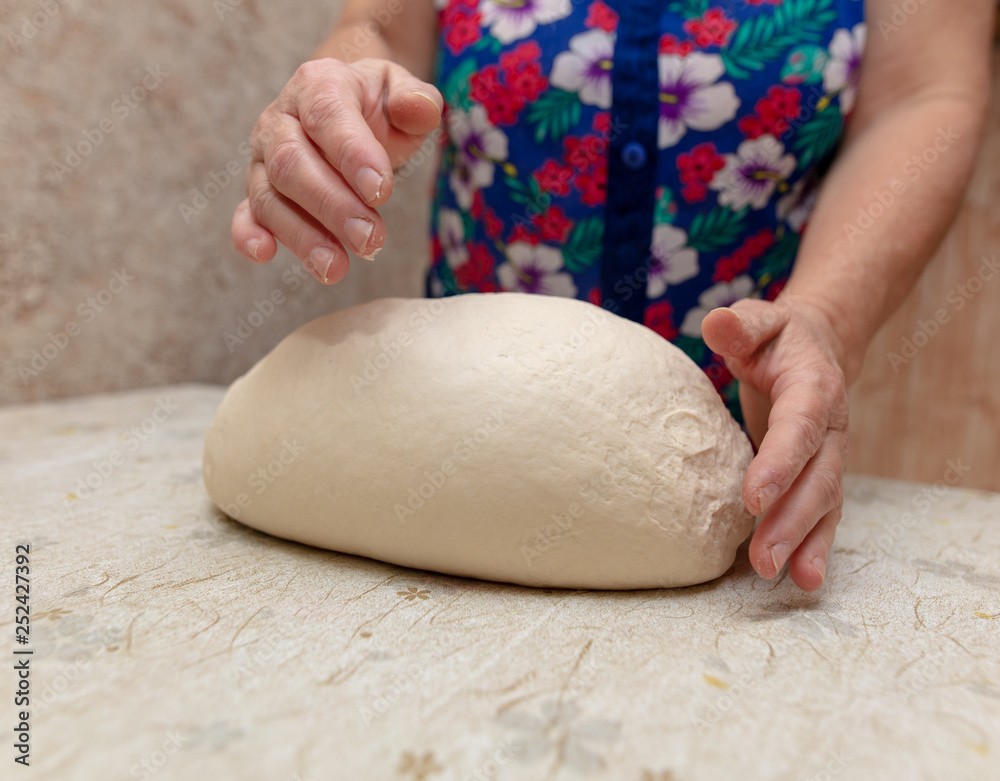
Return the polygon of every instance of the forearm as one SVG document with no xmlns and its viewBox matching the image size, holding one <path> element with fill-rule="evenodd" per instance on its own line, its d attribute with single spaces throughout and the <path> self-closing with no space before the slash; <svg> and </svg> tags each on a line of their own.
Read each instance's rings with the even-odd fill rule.
<svg viewBox="0 0 1000 781">
<path fill-rule="evenodd" d="M 346 4 L 340 19 L 328 38 L 313 52 L 310 59 L 333 58 L 348 62 L 364 58 L 386 59 L 402 65 L 419 78 L 429 82 L 433 75 L 433 63 L 436 46 L 436 15 L 431 0 L 357 0 Z"/>
<path fill-rule="evenodd" d="M 868 342 L 905 297 L 943 237 L 958 208 L 972 169 L 985 118 L 985 100 L 968 95 L 908 98 L 873 118 L 866 126 L 848 136 L 844 148 L 825 181 L 784 294 L 791 300 L 799 299 L 822 309 L 840 341 L 840 360 L 849 384 L 859 373 Z"/>
</svg>

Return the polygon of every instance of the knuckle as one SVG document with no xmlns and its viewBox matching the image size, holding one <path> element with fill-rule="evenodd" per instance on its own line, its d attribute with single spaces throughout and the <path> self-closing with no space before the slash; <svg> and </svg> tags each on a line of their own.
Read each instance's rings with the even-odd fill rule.
<svg viewBox="0 0 1000 781">
<path fill-rule="evenodd" d="M 266 180 L 253 183 L 249 189 L 249 201 L 251 214 L 257 223 L 267 228 L 268 217 L 272 214 L 277 203 L 277 194 L 271 185 Z"/>
<path fill-rule="evenodd" d="M 816 480 L 816 490 L 820 499 L 822 507 L 825 512 L 842 509 L 843 501 L 843 489 L 841 476 L 827 469 L 817 471 Z"/>
<path fill-rule="evenodd" d="M 345 114 L 346 104 L 344 98 L 330 92 L 324 92 L 311 100 L 302 112 L 300 118 L 304 130 L 312 137 L 321 131 L 329 129 L 333 125 Z"/>
<path fill-rule="evenodd" d="M 306 151 L 304 145 L 296 139 L 288 138 L 279 141 L 270 149 L 266 163 L 266 170 L 270 179 L 279 190 L 283 190 L 294 177 L 301 164 Z"/>
</svg>

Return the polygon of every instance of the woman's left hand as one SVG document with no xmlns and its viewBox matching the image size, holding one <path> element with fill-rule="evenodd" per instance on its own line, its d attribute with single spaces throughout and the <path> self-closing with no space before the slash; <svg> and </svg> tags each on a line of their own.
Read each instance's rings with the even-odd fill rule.
<svg viewBox="0 0 1000 781">
<path fill-rule="evenodd" d="M 725 358 L 729 370 L 740 382 L 740 399 L 748 431 L 759 449 L 744 478 L 743 500 L 750 513 L 765 516 L 754 533 L 749 552 L 752 565 L 763 578 L 774 579 L 787 561 L 792 580 L 808 592 L 821 587 L 843 504 L 843 473 L 848 450 L 848 402 L 840 343 L 825 313 L 803 301 L 781 298 L 774 302 L 747 299 L 709 313 L 702 323 L 702 334 L 709 348 Z"/>
</svg>

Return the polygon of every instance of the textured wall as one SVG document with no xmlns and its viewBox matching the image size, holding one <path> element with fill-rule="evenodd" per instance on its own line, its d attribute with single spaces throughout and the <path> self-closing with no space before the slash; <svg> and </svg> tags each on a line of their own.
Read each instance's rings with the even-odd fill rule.
<svg viewBox="0 0 1000 781">
<path fill-rule="evenodd" d="M 0 404 L 182 381 L 227 382 L 244 371 L 284 335 L 313 316 L 380 295 L 419 295 L 426 248 L 427 171 L 420 171 L 398 188 L 385 213 L 390 226 L 388 244 L 375 263 L 355 260 L 346 281 L 330 289 L 291 273 L 299 263 L 284 250 L 269 266 L 255 266 L 241 259 L 229 244 L 229 219 L 242 194 L 246 157 L 239 152 L 258 115 L 338 18 L 340 1 L 183 0 L 127 4 L 108 0 L 0 0 Z M 223 336 L 275 291 L 287 298 L 231 353 Z M 238 175 L 217 193 L 210 176 L 228 166 Z M 207 187 L 214 199 L 196 202 L 193 189 Z M 127 284 L 114 279 L 123 269 Z"/>
</svg>

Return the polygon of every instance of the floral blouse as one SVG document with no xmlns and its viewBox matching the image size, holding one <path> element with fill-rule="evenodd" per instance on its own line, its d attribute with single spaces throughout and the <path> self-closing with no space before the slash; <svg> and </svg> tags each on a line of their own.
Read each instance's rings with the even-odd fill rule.
<svg viewBox="0 0 1000 781">
<path fill-rule="evenodd" d="M 854 100 L 865 37 L 862 0 L 463 0 L 438 0 L 440 38 L 437 77 L 446 105 L 440 165 L 434 186 L 430 296 L 469 292 L 518 291 L 581 298 L 648 326 L 688 353 L 706 372 L 738 418 L 737 383 L 701 339 L 700 324 L 707 311 L 750 296 L 774 300 L 788 277 L 815 197 L 817 182 L 836 148 Z"/>
</svg>

